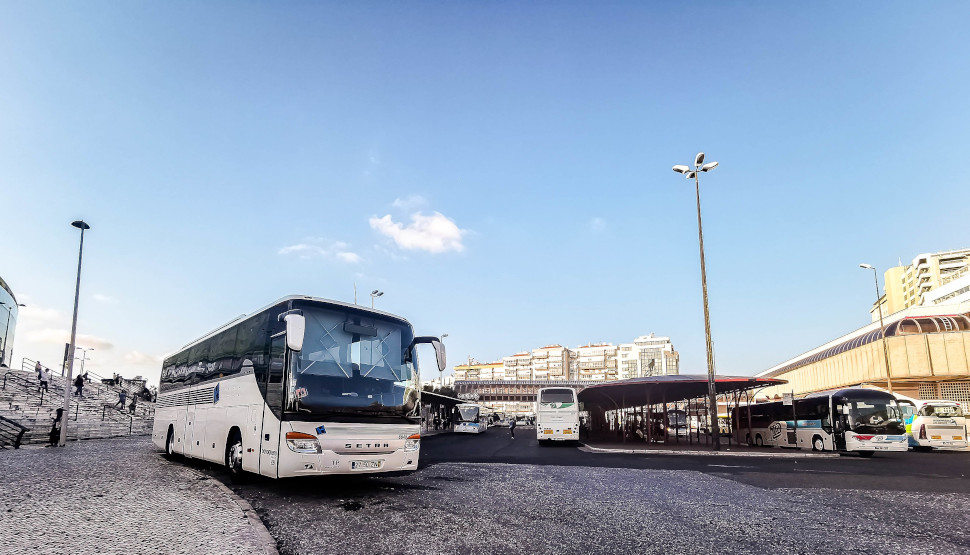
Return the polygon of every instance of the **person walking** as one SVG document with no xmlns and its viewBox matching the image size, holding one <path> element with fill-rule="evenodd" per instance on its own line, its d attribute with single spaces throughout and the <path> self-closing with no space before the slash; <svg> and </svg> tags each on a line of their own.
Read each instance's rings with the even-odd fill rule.
<svg viewBox="0 0 970 555">
<path fill-rule="evenodd" d="M 137 401 L 137 397 L 136 395 L 132 395 L 131 400 L 131 402 L 129 406 L 129 410 L 130 414 L 134 414 L 135 412 Z"/>
<path fill-rule="evenodd" d="M 40 388 L 42 388 L 45 392 L 48 391 L 48 387 L 49 377 L 46 369 L 38 363 L 39 368 L 38 371 L 38 377 L 40 384 Z"/>
<path fill-rule="evenodd" d="M 76 388 L 75 395 L 83 398 L 83 392 L 82 392 L 84 385 L 84 379 L 82 375 L 78 375 L 74 382 L 75 388 Z"/>
<path fill-rule="evenodd" d="M 119 401 L 113 406 L 119 408 L 119 410 L 124 410 L 127 397 L 127 391 L 122 388 L 119 392 Z"/>
<path fill-rule="evenodd" d="M 516 425 L 516 420 L 513 416 L 513 418 L 511 418 L 509 423 L 510 433 L 511 438 L 514 439 L 514 433 Z"/>
<path fill-rule="evenodd" d="M 49 446 L 53 447 L 57 446 L 60 440 L 60 425 L 63 413 L 63 408 L 58 408 L 56 411 L 56 416 L 53 421 L 52 428 L 49 435 Z"/>
</svg>

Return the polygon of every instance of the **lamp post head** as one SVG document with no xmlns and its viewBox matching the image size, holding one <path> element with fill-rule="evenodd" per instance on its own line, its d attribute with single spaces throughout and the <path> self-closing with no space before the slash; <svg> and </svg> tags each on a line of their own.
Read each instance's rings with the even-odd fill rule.
<svg viewBox="0 0 970 555">
<path fill-rule="evenodd" d="M 371 296 L 378 297 L 382 296 L 384 294 L 383 292 L 378 290 L 375 290 L 371 292 Z"/>
<path fill-rule="evenodd" d="M 695 167 L 699 167 L 703 164 L 705 156 L 703 152 L 696 154 L 695 161 Z"/>
<path fill-rule="evenodd" d="M 696 177 L 697 173 L 696 171 L 690 171 L 686 173 L 686 178 L 688 179 L 692 179 Z"/>
<path fill-rule="evenodd" d="M 82 220 L 78 220 L 71 223 L 72 226 L 82 230 L 85 230 L 90 229 L 90 226 Z"/>
<path fill-rule="evenodd" d="M 718 166 L 718 162 L 714 161 L 715 162 L 710 162 L 703 165 L 700 169 L 701 172 L 707 172 L 713 169 Z"/>
<path fill-rule="evenodd" d="M 685 165 L 676 165 L 672 168 L 674 172 L 681 173 L 685 173 L 689 171 L 689 167 Z"/>
<path fill-rule="evenodd" d="M 858 267 L 865 269 L 870 269 L 874 270 L 875 269 L 872 265 L 863 263 L 858 265 L 860 266 Z"/>
</svg>

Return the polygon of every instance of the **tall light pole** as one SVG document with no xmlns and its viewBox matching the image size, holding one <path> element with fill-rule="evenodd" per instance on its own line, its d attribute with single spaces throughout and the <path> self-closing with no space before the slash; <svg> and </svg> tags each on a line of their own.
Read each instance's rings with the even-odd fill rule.
<svg viewBox="0 0 970 555">
<path fill-rule="evenodd" d="M 7 307 L 6 303 L 0 301 L 0 305 L 3 305 L 6 309 L 8 313 L 5 332 L 3 338 L 3 342 L 2 349 L 0 349 L 0 365 L 4 364 L 7 359 L 8 349 L 8 342 L 9 324 L 12 317 L 12 307 Z M 25 304 L 17 304 L 18 307 L 25 307 Z M 8 368 L 9 364 L 7 364 Z"/>
<path fill-rule="evenodd" d="M 714 451 L 720 451 L 720 440 L 719 433 L 715 433 L 717 429 L 717 405 L 715 381 L 713 349 L 710 328 L 708 298 L 702 227 L 700 198 L 699 193 L 699 173 L 707 172 L 717 167 L 718 162 L 710 162 L 704 165 L 704 153 L 702 152 L 696 155 L 693 169 L 685 165 L 676 165 L 672 168 L 675 172 L 685 174 L 686 178 L 695 180 L 695 188 L 697 203 L 697 215 L 703 300 L 708 378 L 708 391 L 711 415 L 710 429 L 712 430 L 712 445 Z"/>
<path fill-rule="evenodd" d="M 73 368 L 75 353 L 75 345 L 81 269 L 81 265 L 83 252 L 83 243 L 84 231 L 90 229 L 90 226 L 82 220 L 73 221 L 71 225 L 81 230 L 75 298 L 71 333 L 69 347 L 67 377 L 63 411 L 61 423 L 61 432 L 58 446 L 64 446 L 66 443 L 69 408 L 71 397 L 71 388 Z"/>
<path fill-rule="evenodd" d="M 373 290 L 370 294 L 372 301 L 372 308 L 374 308 L 374 299 L 383 295 L 385 293 L 384 292 L 377 290 Z"/>
<path fill-rule="evenodd" d="M 869 264 L 862 263 L 859 266 L 864 269 L 869 269 L 873 271 L 876 291 L 876 302 L 879 315 L 881 334 L 881 341 L 883 346 L 885 367 L 887 378 L 887 384 L 889 392 L 893 394 L 893 389 L 891 381 L 891 376 L 888 347 L 885 335 L 885 329 L 883 319 L 883 314 L 880 301 L 881 297 L 878 284 L 878 277 L 876 268 Z"/>
</svg>

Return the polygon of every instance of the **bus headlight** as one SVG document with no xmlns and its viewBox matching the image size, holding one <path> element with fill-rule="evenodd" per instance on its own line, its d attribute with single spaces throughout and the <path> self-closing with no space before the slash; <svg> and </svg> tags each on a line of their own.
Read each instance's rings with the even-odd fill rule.
<svg viewBox="0 0 970 555">
<path fill-rule="evenodd" d="M 411 452 L 419 450 L 420 440 L 420 434 L 413 434 L 406 439 L 404 447 L 404 452 Z"/>
<path fill-rule="evenodd" d="M 322 448 L 316 436 L 304 433 L 296 432 L 287 432 L 285 437 L 287 446 L 290 450 L 297 453 L 310 454 L 318 454 L 322 453 Z"/>
</svg>

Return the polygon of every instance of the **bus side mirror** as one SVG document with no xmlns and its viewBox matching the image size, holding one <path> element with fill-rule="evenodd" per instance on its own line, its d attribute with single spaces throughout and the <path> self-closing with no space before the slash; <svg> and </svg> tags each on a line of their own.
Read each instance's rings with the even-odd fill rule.
<svg viewBox="0 0 970 555">
<path fill-rule="evenodd" d="M 305 318 L 301 312 L 297 311 L 290 311 L 279 316 L 285 321 L 286 327 L 286 339 L 287 347 L 293 351 L 302 351 L 305 334 Z"/>
<path fill-rule="evenodd" d="M 446 368 L 446 354 L 444 345 L 439 338 L 431 336 L 420 336 L 414 338 L 410 346 L 405 353 L 405 362 L 410 362 L 414 359 L 412 353 L 415 345 L 423 343 L 430 343 L 435 349 L 439 371 L 443 372 Z"/>
</svg>

